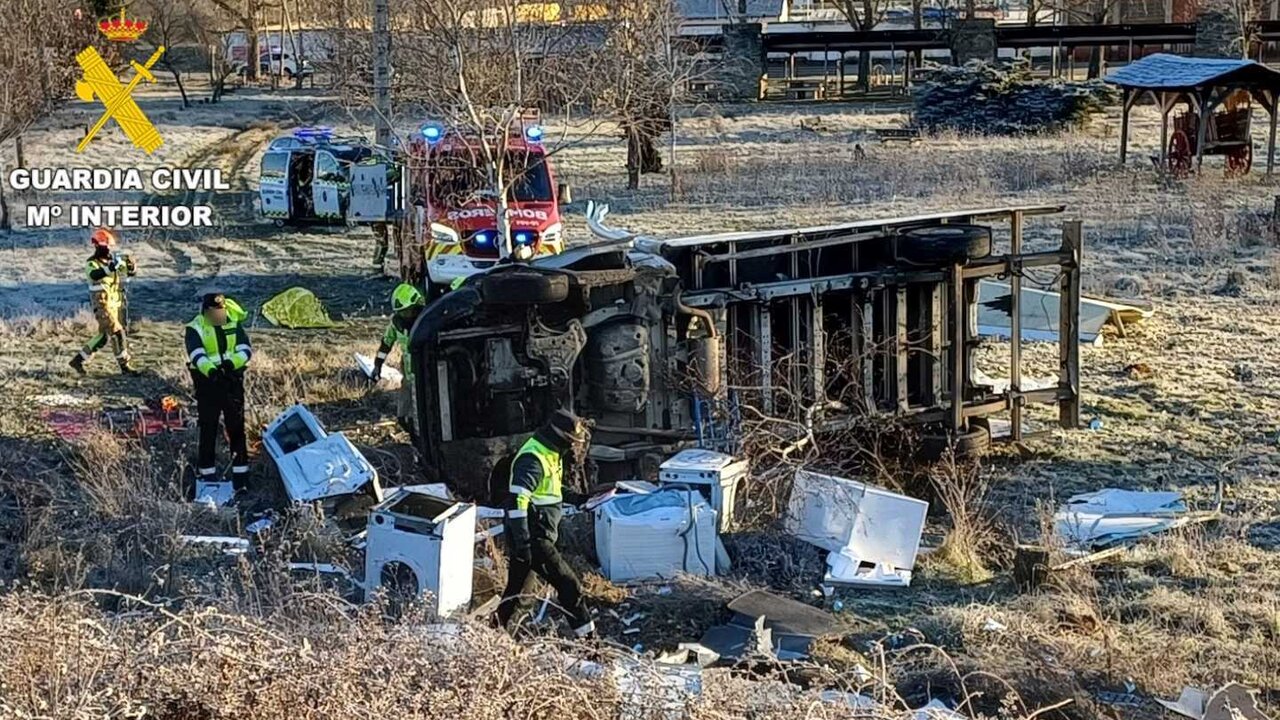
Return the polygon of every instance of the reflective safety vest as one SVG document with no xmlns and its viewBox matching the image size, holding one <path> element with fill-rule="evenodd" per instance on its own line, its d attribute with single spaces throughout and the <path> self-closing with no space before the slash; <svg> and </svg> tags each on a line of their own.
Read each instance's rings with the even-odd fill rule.
<svg viewBox="0 0 1280 720">
<path fill-rule="evenodd" d="M 225 360 L 229 360 L 236 370 L 243 369 L 249 361 L 251 354 L 251 346 L 246 342 L 236 342 L 240 335 L 238 322 L 229 317 L 225 325 L 218 327 L 211 325 L 201 312 L 186 327 L 199 335 L 199 347 L 188 347 L 189 357 L 189 365 L 207 377 Z M 220 344 L 219 334 L 223 336 Z M 226 350 L 220 350 L 220 345 Z"/>
<path fill-rule="evenodd" d="M 86 275 L 91 296 L 97 293 L 105 293 L 101 300 L 107 307 L 117 307 L 121 305 L 123 297 L 119 273 L 125 272 L 125 266 L 122 261 L 115 271 L 112 271 L 108 261 L 92 256 L 87 262 Z M 106 273 L 104 277 L 95 280 L 92 276 L 94 272 L 99 270 Z"/>
<path fill-rule="evenodd" d="M 509 490 L 518 496 L 517 505 L 520 509 L 524 509 L 530 503 L 534 505 L 550 505 L 562 503 L 563 466 L 560 453 L 546 446 L 532 436 L 521 447 L 512 462 L 513 472 L 516 462 L 523 455 L 531 455 L 538 460 L 542 470 L 541 479 L 531 493 L 526 488 L 511 484 Z"/>
<path fill-rule="evenodd" d="M 409 345 L 409 333 L 412 327 L 402 329 L 393 318 L 393 322 L 389 322 L 383 336 L 378 356 L 379 360 L 385 360 L 388 352 L 392 346 L 398 345 L 401 353 L 401 367 L 403 375 L 407 378 L 411 378 L 413 374 L 411 355 Z"/>
</svg>

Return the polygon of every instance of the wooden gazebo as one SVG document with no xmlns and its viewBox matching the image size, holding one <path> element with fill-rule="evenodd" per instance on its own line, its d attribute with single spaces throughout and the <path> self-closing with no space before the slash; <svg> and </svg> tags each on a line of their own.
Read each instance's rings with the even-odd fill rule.
<svg viewBox="0 0 1280 720">
<path fill-rule="evenodd" d="M 1274 169 L 1277 122 L 1277 100 L 1280 95 L 1280 72 L 1250 60 L 1183 57 L 1169 54 L 1153 54 L 1112 72 L 1104 80 L 1120 87 L 1123 94 L 1120 158 L 1122 164 L 1126 161 L 1131 108 L 1144 96 L 1149 96 L 1161 112 L 1160 164 L 1175 170 L 1190 170 L 1192 160 L 1200 168 L 1204 154 L 1226 155 L 1228 173 L 1247 172 L 1252 163 L 1252 141 L 1250 131 L 1250 100 L 1255 101 L 1267 111 L 1269 118 L 1266 171 L 1269 176 Z M 1187 103 L 1187 111 L 1174 117 L 1172 136 L 1170 132 L 1170 114 L 1181 101 Z"/>
</svg>

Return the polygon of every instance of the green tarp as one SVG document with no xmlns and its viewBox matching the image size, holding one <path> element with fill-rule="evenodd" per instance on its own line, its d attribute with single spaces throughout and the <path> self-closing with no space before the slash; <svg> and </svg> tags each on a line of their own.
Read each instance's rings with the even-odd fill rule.
<svg viewBox="0 0 1280 720">
<path fill-rule="evenodd" d="M 301 287 L 293 287 L 278 294 L 266 302 L 262 307 L 262 315 L 274 325 L 289 328 L 334 328 L 335 324 L 329 317 L 322 303 L 311 291 Z"/>
</svg>

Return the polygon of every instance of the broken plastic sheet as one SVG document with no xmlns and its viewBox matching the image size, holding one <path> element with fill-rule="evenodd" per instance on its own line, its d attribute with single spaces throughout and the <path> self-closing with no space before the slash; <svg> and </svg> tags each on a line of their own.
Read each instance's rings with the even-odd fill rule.
<svg viewBox="0 0 1280 720">
<path fill-rule="evenodd" d="M 310 291 L 301 287 L 292 287 L 269 299 L 262 307 L 262 315 L 274 325 L 294 329 L 330 328 L 336 325 L 329 317 L 321 301 Z"/>
<path fill-rule="evenodd" d="M 1102 339 L 1102 328 L 1109 323 L 1119 327 L 1152 316 L 1152 309 L 1135 304 L 1081 297 L 1079 328 L 1081 344 L 1101 345 Z M 1021 290 L 1021 334 L 1024 341 L 1059 341 L 1060 293 L 1024 286 Z M 983 279 L 979 284 L 978 297 L 978 335 L 1008 339 L 1012 336 L 1011 307 L 1011 285 Z"/>
<path fill-rule="evenodd" d="M 785 528 L 789 534 L 829 551 L 828 564 L 830 571 L 824 579 L 824 583 L 886 587 L 908 586 L 917 555 L 929 503 L 848 479 L 798 469 L 789 502 Z"/>
<path fill-rule="evenodd" d="M 1070 543 L 1080 548 L 1101 548 L 1171 529 L 1181 525 L 1188 508 L 1179 492 L 1141 492 L 1110 488 L 1078 495 L 1068 499 L 1054 516 L 1056 532 Z"/>
<path fill-rule="evenodd" d="M 398 369 L 385 365 L 381 369 L 379 385 L 391 389 L 396 389 L 400 387 L 403 381 L 403 375 Z M 357 366 L 366 377 L 372 379 L 374 360 L 368 356 L 355 352 L 354 357 Z"/>
<path fill-rule="evenodd" d="M 1230 683 L 1211 695 L 1202 690 L 1192 687 L 1184 687 L 1178 701 L 1169 701 L 1156 698 L 1156 702 L 1170 711 L 1195 720 L 1270 720 L 1258 708 L 1252 692 L 1240 684 Z"/>
<path fill-rule="evenodd" d="M 209 481 L 197 480 L 194 497 L 195 504 L 213 508 L 225 506 L 230 502 L 234 495 L 234 488 L 232 483 L 228 481 Z"/>
</svg>

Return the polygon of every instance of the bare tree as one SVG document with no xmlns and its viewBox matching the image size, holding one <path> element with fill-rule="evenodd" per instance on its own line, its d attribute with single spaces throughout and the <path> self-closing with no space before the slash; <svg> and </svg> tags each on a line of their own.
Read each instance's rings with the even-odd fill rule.
<svg viewBox="0 0 1280 720">
<path fill-rule="evenodd" d="M 145 0 L 141 7 L 149 24 L 145 39 L 153 45 L 166 47 L 168 51 L 162 56 L 161 64 L 172 74 L 180 92 L 184 109 L 190 105 L 179 67 L 174 58 L 180 45 L 198 40 L 196 4 L 188 0 Z"/>
<path fill-rule="evenodd" d="M 10 0 L 9 16 L 22 19 L 12 24 L 0 46 L 0 145 L 18 137 L 35 121 L 65 99 L 79 73 L 75 55 L 96 38 L 96 19 L 71 0 Z M 4 183 L 0 181 L 0 229 L 10 229 L 11 221 L 3 191 Z"/>
<path fill-rule="evenodd" d="M 249 80 L 257 80 L 259 75 L 260 31 L 264 12 L 271 7 L 265 0 L 210 0 L 213 4 L 236 24 L 239 29 L 246 33 L 247 52 L 246 63 L 246 74 Z"/>
<path fill-rule="evenodd" d="M 705 69 L 696 62 L 696 47 L 678 37 L 679 15 L 673 0 L 614 0 L 610 7 L 613 13 L 604 46 L 609 65 L 600 69 L 608 84 L 600 100 L 616 118 L 627 144 L 628 188 L 639 188 L 641 174 L 662 172 L 662 159 L 657 147 L 657 138 L 664 132 L 670 132 L 670 156 L 673 190 L 678 183 L 675 174 L 675 115 L 678 105 L 688 100 L 688 86 Z"/>
<path fill-rule="evenodd" d="M 471 200 L 492 203 L 503 255 L 510 253 L 509 203 L 513 188 L 524 180 L 531 162 L 536 164 L 603 127 L 603 119 L 586 112 L 600 94 L 605 63 L 602 25 L 590 22 L 547 22 L 516 0 L 405 0 L 397 3 L 392 20 L 392 118 L 387 118 L 394 129 L 410 118 L 416 124 L 428 120 L 447 134 L 469 138 L 475 165 L 487 175 L 483 190 Z M 362 111 L 374 107 L 369 36 L 368 8 L 339 0 L 332 7 L 345 29 L 338 34 L 338 60 L 353 70 L 339 85 L 348 107 Z M 538 159 L 523 154 L 522 130 L 535 110 L 542 116 L 554 116 L 559 133 L 542 137 Z M 408 141 L 422 141 L 422 136 L 408 135 Z"/>
<path fill-rule="evenodd" d="M 836 6 L 855 31 L 867 31 L 871 30 L 882 21 L 889 6 L 887 0 L 835 0 Z M 861 50 L 859 54 L 859 87 L 865 91 L 870 89 L 871 55 L 870 50 Z"/>
</svg>

